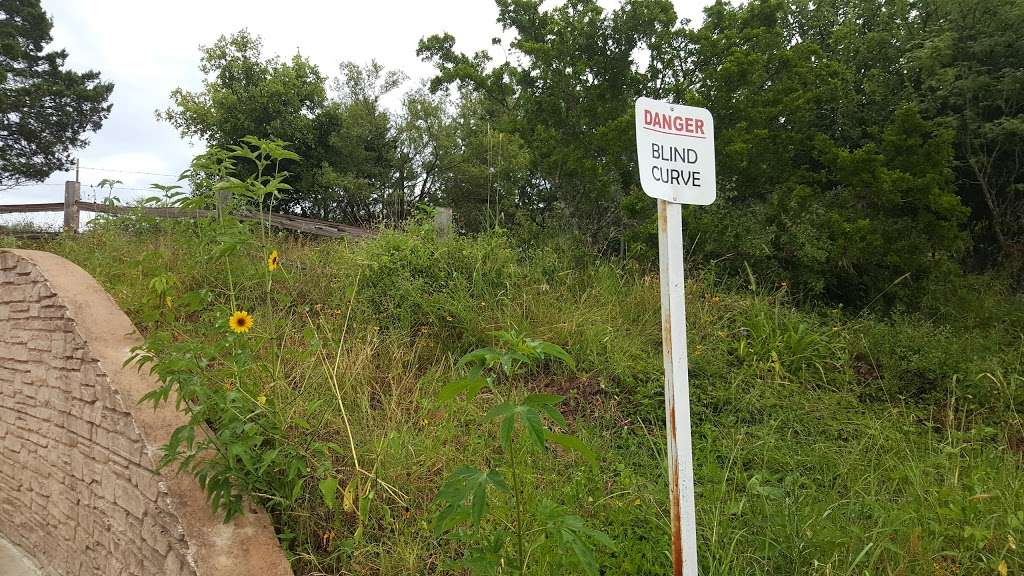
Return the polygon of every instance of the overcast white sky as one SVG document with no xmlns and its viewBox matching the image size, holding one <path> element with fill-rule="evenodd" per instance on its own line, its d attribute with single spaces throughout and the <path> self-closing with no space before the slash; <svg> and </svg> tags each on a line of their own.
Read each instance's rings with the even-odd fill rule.
<svg viewBox="0 0 1024 576">
<path fill-rule="evenodd" d="M 166 108 L 173 88 L 200 89 L 202 77 L 198 70 L 199 46 L 212 43 L 218 36 L 245 28 L 263 38 L 265 55 L 289 56 L 299 50 L 329 76 L 336 76 L 340 61 L 367 62 L 372 58 L 389 68 L 404 70 L 411 80 L 399 91 L 410 89 L 432 74 L 432 68 L 415 57 L 418 39 L 438 32 L 451 32 L 457 40 L 456 49 L 468 52 L 490 48 L 490 39 L 502 33 L 495 21 L 498 12 L 492 0 L 310 0 L 272 1 L 180 0 L 173 2 L 129 0 L 41 0 L 54 23 L 52 48 L 65 48 L 69 51 L 68 65 L 75 70 L 95 69 L 114 84 L 113 110 L 100 131 L 90 136 L 90 145 L 80 151 L 82 196 L 91 199 L 93 186 L 105 177 L 124 181 L 116 195 L 125 200 L 143 195 L 150 182 L 171 183 L 202 144 L 185 142 L 172 127 L 155 119 L 153 110 Z M 63 181 L 75 179 L 73 173 L 54 173 L 45 184 L 0 192 L 0 203 L 57 202 L 63 199 Z M 678 15 L 699 24 L 705 0 L 674 0 Z M 601 0 L 606 8 L 618 6 L 620 0 Z M 58 221 L 60 215 L 47 215 L 39 220 Z"/>
</svg>

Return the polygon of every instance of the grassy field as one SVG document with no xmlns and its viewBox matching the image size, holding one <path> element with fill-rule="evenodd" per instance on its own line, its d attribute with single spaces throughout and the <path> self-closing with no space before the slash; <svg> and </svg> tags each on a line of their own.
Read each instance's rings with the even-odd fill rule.
<svg viewBox="0 0 1024 576">
<path fill-rule="evenodd" d="M 582 438 L 599 456 L 596 466 L 562 449 L 529 452 L 523 491 L 530 502 L 571 512 L 610 537 L 615 546 L 596 548 L 602 574 L 670 574 L 658 280 L 650 269 L 595 260 L 564 242 L 523 244 L 500 233 L 438 241 L 427 227 L 388 232 L 366 242 L 310 241 L 235 230 L 232 241 L 212 223 L 166 223 L 126 219 L 102 223 L 80 237 L 33 245 L 65 256 L 95 275 L 150 338 L 153 349 L 184 357 L 191 351 L 214 359 L 189 372 L 194 384 L 216 392 L 203 419 L 231 431 L 240 418 L 263 432 L 224 438 L 241 481 L 271 511 L 297 574 L 469 574 L 457 561 L 473 540 L 501 533 L 501 524 L 514 513 L 501 498 L 491 499 L 494 519 L 480 528 L 440 534 L 430 527 L 443 478 L 463 464 L 496 465 L 495 425 L 482 421 L 494 395 L 442 404 L 436 398 L 443 385 L 463 374 L 455 363 L 466 351 L 495 344 L 494 331 L 513 330 L 561 345 L 577 364 L 543 363 L 501 385 L 525 391 L 563 395 L 564 430 Z M 1024 304 L 989 278 L 963 278 L 923 296 L 915 313 L 799 307 L 785 286 L 741 285 L 716 278 L 712 270 L 693 270 L 687 288 L 700 564 L 705 575 L 931 575 L 1018 574 L 1024 569 L 1024 430 L 1016 407 L 1024 398 Z M 531 542 L 531 574 L 574 574 L 582 570 L 539 536 Z M 255 327 L 246 335 L 231 334 L 225 321 L 237 308 L 251 312 Z M 268 250 L 280 251 L 280 269 L 267 273 Z"/>
</svg>

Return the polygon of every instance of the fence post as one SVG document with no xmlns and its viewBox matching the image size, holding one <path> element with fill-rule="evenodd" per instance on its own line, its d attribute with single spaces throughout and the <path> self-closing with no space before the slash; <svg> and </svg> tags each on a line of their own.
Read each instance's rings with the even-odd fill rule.
<svg viewBox="0 0 1024 576">
<path fill-rule="evenodd" d="M 232 194 L 230 190 L 218 190 L 215 195 L 215 200 L 216 208 L 221 215 L 226 214 L 228 208 L 232 198 Z"/>
<path fill-rule="evenodd" d="M 452 222 L 453 218 L 452 213 L 452 209 L 447 207 L 438 207 L 435 212 L 433 222 L 435 232 L 439 238 L 447 238 L 452 233 Z"/>
<path fill-rule="evenodd" d="M 80 211 L 77 202 L 80 201 L 80 183 L 76 181 L 66 181 L 65 186 L 64 209 L 64 219 L 63 228 L 65 232 L 78 233 L 80 224 Z"/>
</svg>

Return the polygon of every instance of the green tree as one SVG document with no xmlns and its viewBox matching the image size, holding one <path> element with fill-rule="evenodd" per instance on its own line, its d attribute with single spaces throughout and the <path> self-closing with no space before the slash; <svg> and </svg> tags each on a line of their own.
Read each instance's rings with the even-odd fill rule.
<svg viewBox="0 0 1024 576">
<path fill-rule="evenodd" d="M 314 64 L 297 54 L 287 63 L 275 58 L 263 59 L 261 39 L 243 30 L 229 37 L 221 36 L 213 45 L 201 48 L 200 71 L 206 75 L 202 90 L 193 92 L 178 88 L 171 93 L 172 106 L 164 111 L 157 111 L 157 117 L 170 123 L 184 136 L 202 139 L 211 147 L 223 148 L 238 143 L 243 137 L 277 138 L 294 143 L 293 149 L 303 157 L 312 143 L 314 116 L 326 103 L 325 78 Z M 299 199 L 289 193 L 281 199 L 284 209 L 292 207 Z M 292 169 L 290 162 L 281 169 Z"/>
<path fill-rule="evenodd" d="M 887 0 L 866 0 L 850 3 L 756 0 L 739 7 L 720 2 L 706 9 L 707 21 L 692 35 L 693 61 L 702 79 L 696 97 L 715 113 L 720 201 L 709 209 L 688 210 L 689 231 L 697 253 L 740 275 L 752 270 L 761 277 L 781 276 L 805 294 L 861 304 L 884 292 L 893 298 L 956 260 L 966 241 L 960 227 L 967 213 L 957 200 L 951 168 L 953 153 L 948 131 L 921 118 L 907 81 L 902 54 L 916 37 L 909 24 L 913 14 L 907 5 Z"/>
<path fill-rule="evenodd" d="M 488 104 L 482 96 L 465 91 L 456 102 L 452 100 L 447 90 L 432 94 L 422 89 L 408 93 L 403 102 L 404 111 L 401 129 L 403 151 L 413 179 L 408 179 L 407 195 L 412 201 L 451 207 L 461 228 L 467 231 L 477 231 L 505 223 L 514 222 L 520 213 L 520 193 L 527 188 L 529 173 L 529 155 L 522 140 L 516 135 L 499 131 L 487 115 Z"/>
<path fill-rule="evenodd" d="M 456 84 L 479 98 L 486 118 L 501 132 L 519 137 L 529 158 L 529 173 L 517 198 L 519 208 L 548 219 L 561 214 L 602 248 L 625 246 L 635 255 L 651 257 L 656 245 L 655 203 L 639 192 L 632 118 L 634 98 L 646 95 L 710 108 L 716 120 L 719 201 L 711 207 L 687 211 L 688 233 L 696 254 L 738 275 L 783 276 L 808 295 L 851 301 L 868 301 L 897 281 L 909 286 L 955 259 L 965 245 L 960 226 L 965 214 L 953 190 L 951 141 L 941 127 L 920 118 L 905 65 L 905 51 L 920 37 L 913 7 L 900 0 L 812 1 L 806 0 L 754 0 L 738 7 L 721 1 L 707 8 L 705 23 L 695 31 L 679 25 L 670 3 L 653 0 L 629 2 L 608 13 L 591 0 L 574 0 L 544 11 L 539 2 L 498 0 L 500 25 L 514 33 L 508 62 L 493 66 L 487 53 L 456 53 L 451 35 L 432 36 L 420 42 L 419 54 L 438 67 L 431 88 Z"/>
<path fill-rule="evenodd" d="M 508 47 L 509 59 L 495 67 L 486 51 L 468 55 L 454 51 L 455 38 L 446 33 L 421 40 L 417 54 L 436 65 L 439 74 L 430 82 L 433 90 L 455 83 L 479 97 L 491 130 L 519 138 L 529 152 L 529 175 L 516 195 L 519 207 L 541 222 L 565 215 L 571 225 L 602 247 L 619 237 L 625 225 L 618 205 L 638 181 L 632 121 L 632 103 L 638 95 L 667 96 L 687 83 L 679 55 L 684 39 L 670 0 L 636 0 L 606 12 L 596 0 L 571 0 L 544 11 L 538 1 L 497 0 L 499 26 L 516 34 Z M 633 56 L 641 51 L 651 54 L 647 66 L 638 65 Z"/>
<path fill-rule="evenodd" d="M 65 69 L 66 50 L 44 51 L 51 40 L 52 23 L 37 0 L 0 0 L 0 189 L 31 181 L 42 181 L 55 171 L 68 169 L 72 164 L 72 152 L 86 145 L 85 133 L 99 130 L 112 108 L 108 102 L 114 84 L 101 82 L 99 72 L 91 71 L 80 73 Z"/>
<path fill-rule="evenodd" d="M 918 21 L 924 37 L 911 54 L 909 60 L 925 111 L 955 133 L 956 169 L 959 195 L 972 210 L 974 227 L 975 255 L 982 265 L 1008 258 L 1024 259 L 1024 32 L 1024 4 L 1014 0 L 928 0 L 921 3 Z"/>
<path fill-rule="evenodd" d="M 212 147 L 226 147 L 248 136 L 280 139 L 290 143 L 303 162 L 282 162 L 281 169 L 290 172 L 286 182 L 293 187 L 277 200 L 276 209 L 319 218 L 332 219 L 363 225 L 402 218 L 408 213 L 394 118 L 380 103 L 381 97 L 398 87 L 406 78 L 399 72 L 387 71 L 375 62 L 362 67 L 348 62 L 340 64 L 341 77 L 331 84 L 315 65 L 298 53 L 288 61 L 263 56 L 261 39 L 243 30 L 233 35 L 220 37 L 213 45 L 202 48 L 200 69 L 207 77 L 200 91 L 173 90 L 170 107 L 156 115 L 176 127 L 183 136 L 201 138 Z"/>
<path fill-rule="evenodd" d="M 315 116 L 313 142 L 303 156 L 315 167 L 296 184 L 304 193 L 305 212 L 316 217 L 337 218 L 363 225 L 384 221 L 399 221 L 408 216 L 409 206 L 404 191 L 405 171 L 401 162 L 397 121 L 381 102 L 382 98 L 399 87 L 407 78 L 402 72 L 387 70 L 375 61 L 360 67 L 351 61 L 340 64 L 341 77 L 333 81 L 333 96 Z"/>
<path fill-rule="evenodd" d="M 231 36 L 221 36 L 213 45 L 201 48 L 200 71 L 206 75 L 202 90 L 193 92 L 178 88 L 171 92 L 172 107 L 157 113 L 158 118 L 165 120 L 180 131 L 183 136 L 200 138 L 212 145 L 231 145 L 248 135 L 260 137 L 271 134 L 292 137 L 307 136 L 313 132 L 311 118 L 326 102 L 325 78 L 316 66 L 297 53 L 288 63 L 276 58 L 263 59 L 261 39 L 243 30 Z"/>
</svg>

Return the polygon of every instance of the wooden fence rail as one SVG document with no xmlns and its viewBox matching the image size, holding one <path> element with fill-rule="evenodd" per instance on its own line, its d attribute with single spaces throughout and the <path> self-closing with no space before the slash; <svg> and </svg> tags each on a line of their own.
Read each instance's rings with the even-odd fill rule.
<svg viewBox="0 0 1024 576">
<path fill-rule="evenodd" d="M 194 219 L 208 217 L 216 214 L 215 210 L 188 209 L 169 207 L 133 207 L 80 201 L 79 182 L 67 182 L 65 189 L 65 202 L 12 205 L 0 205 L 0 214 L 51 212 L 64 212 L 64 231 L 78 232 L 80 211 L 107 214 L 139 214 L 159 218 Z M 331 237 L 369 237 L 375 233 L 371 230 L 349 225 L 278 213 L 269 213 L 269 223 L 273 226 L 303 233 Z M 247 221 L 260 221 L 261 215 L 249 212 L 233 212 L 234 217 Z M 264 214 L 262 219 L 267 219 L 268 215 Z"/>
<path fill-rule="evenodd" d="M 21 213 L 54 212 L 59 212 L 64 210 L 64 203 L 38 203 L 36 204 L 4 205 L 0 205 L 0 214 Z"/>
</svg>

